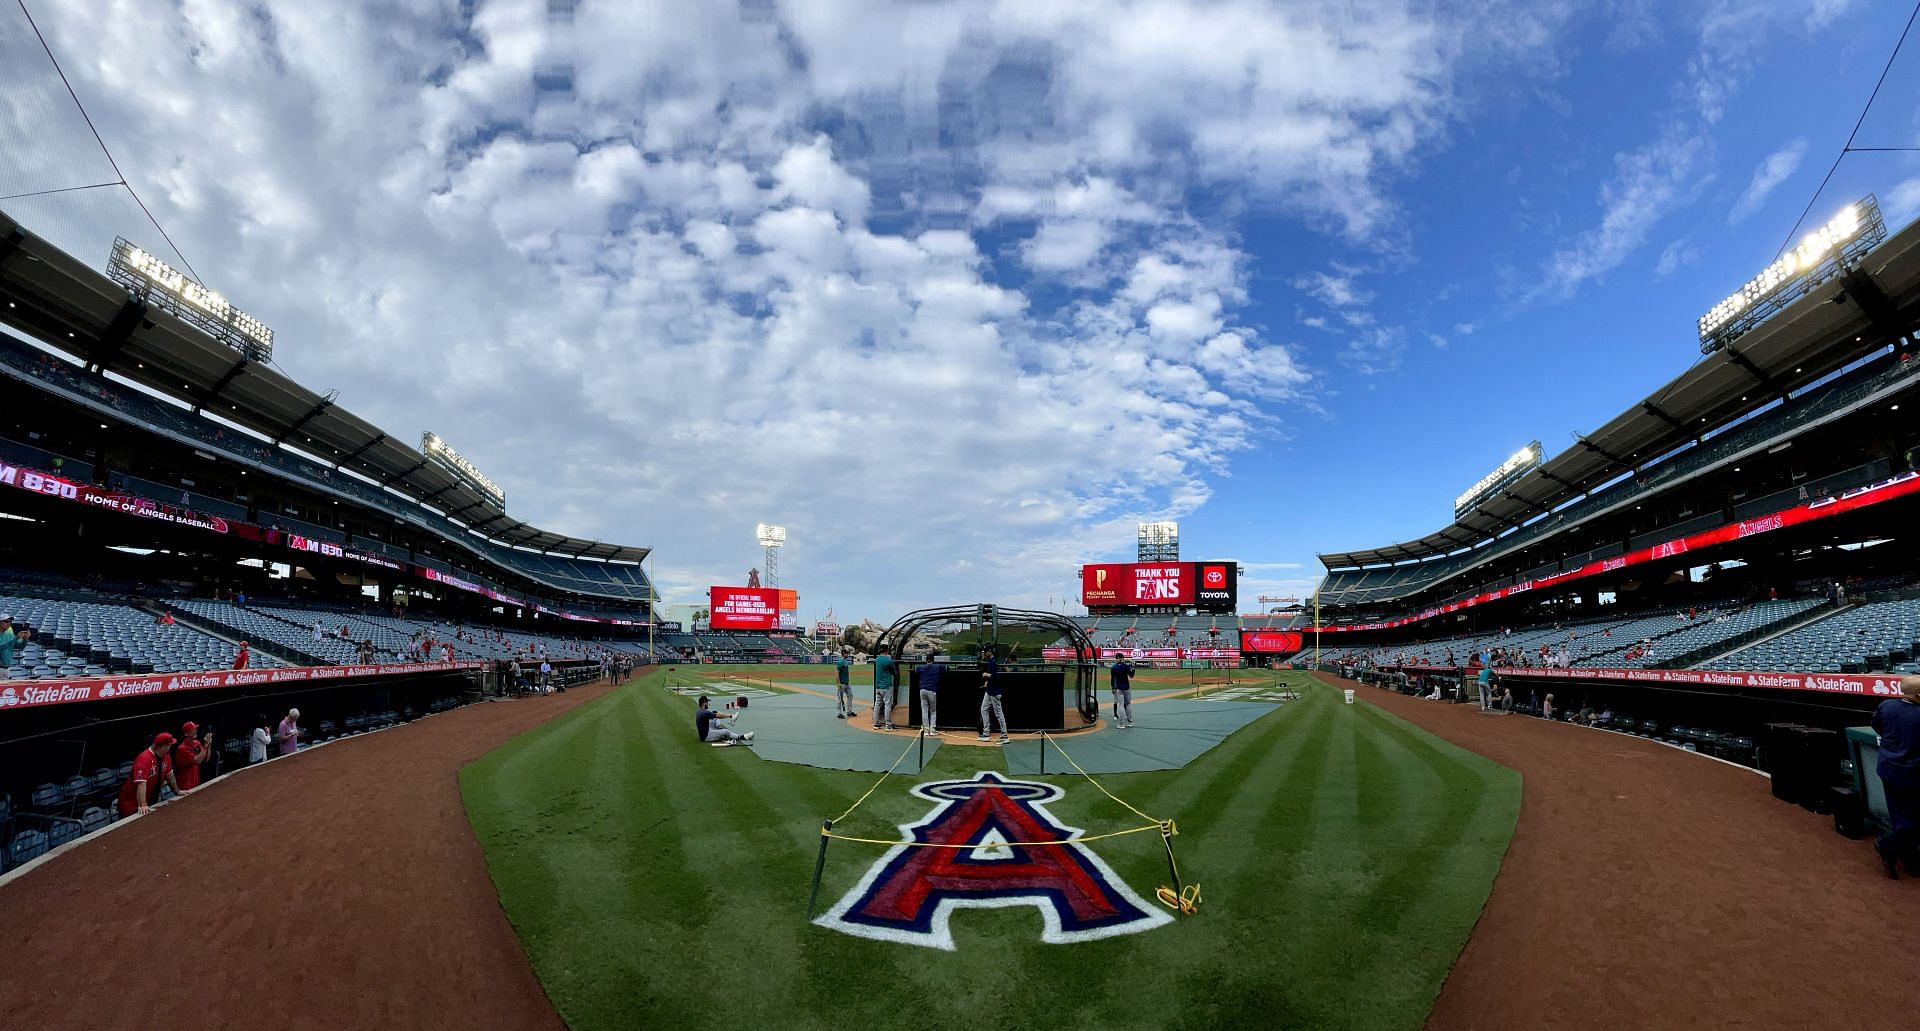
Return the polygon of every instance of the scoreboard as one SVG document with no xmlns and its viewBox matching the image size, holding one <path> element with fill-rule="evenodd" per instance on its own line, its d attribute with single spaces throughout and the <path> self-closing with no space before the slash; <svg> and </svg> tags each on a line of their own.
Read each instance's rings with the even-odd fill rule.
<svg viewBox="0 0 1920 1031">
<path fill-rule="evenodd" d="M 1193 609 L 1212 612 L 1234 612 L 1237 599 L 1237 564 L 1230 561 L 1201 562 L 1096 564 L 1082 567 L 1082 602 L 1091 610 Z"/>
</svg>

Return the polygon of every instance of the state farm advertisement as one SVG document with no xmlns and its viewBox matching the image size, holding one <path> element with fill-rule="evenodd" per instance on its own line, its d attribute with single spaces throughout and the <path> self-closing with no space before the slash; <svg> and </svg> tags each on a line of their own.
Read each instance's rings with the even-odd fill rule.
<svg viewBox="0 0 1920 1031">
<path fill-rule="evenodd" d="M 1748 671 L 1570 668 L 1495 667 L 1496 675 L 1521 679 L 1553 679 L 1802 691 L 1884 697 L 1900 696 L 1900 676 L 1892 674 L 1843 674 Z M 1456 667 L 1396 666 L 1388 668 L 1420 672 L 1460 672 Z"/>
<path fill-rule="evenodd" d="M 485 664 L 477 662 L 432 662 L 383 665 L 281 668 L 49 680 L 0 682 L 0 710 L 212 689 L 296 683 L 480 669 Z"/>
<path fill-rule="evenodd" d="M 780 590 L 771 588 L 712 586 L 709 593 L 709 626 L 715 630 L 736 630 L 765 631 L 779 628 Z"/>
<path fill-rule="evenodd" d="M 1303 643 L 1301 634 L 1293 631 L 1241 631 L 1241 650 L 1252 653 L 1263 654 L 1290 654 L 1301 650 Z"/>
<path fill-rule="evenodd" d="M 1128 606 L 1168 606 L 1193 604 L 1196 600 L 1193 570 L 1189 563 L 1166 564 L 1104 564 L 1083 566 L 1082 603 L 1091 607 Z"/>
</svg>

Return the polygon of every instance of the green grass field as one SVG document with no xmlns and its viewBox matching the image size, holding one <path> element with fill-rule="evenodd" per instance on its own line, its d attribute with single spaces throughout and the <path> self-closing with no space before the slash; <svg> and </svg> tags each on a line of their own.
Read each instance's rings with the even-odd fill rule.
<svg viewBox="0 0 1920 1031">
<path fill-rule="evenodd" d="M 967 910 L 954 915 L 955 953 L 857 938 L 807 923 L 804 915 L 821 820 L 841 812 L 875 777 L 760 761 L 747 748 L 713 749 L 692 740 L 690 702 L 668 695 L 658 672 L 509 743 L 462 772 L 463 796 L 504 905 L 557 1009 L 574 1029 L 727 1026 L 840 1029 L 904 1022 L 927 1027 L 1419 1027 L 1480 911 L 1517 818 L 1520 776 L 1366 705 L 1344 706 L 1335 690 L 1286 673 L 1306 696 L 1262 718 L 1181 771 L 1100 777 L 1103 785 L 1151 815 L 1177 819 L 1180 872 L 1203 892 L 1199 913 L 1144 933 L 1069 945 L 1043 945 L 1035 909 Z M 994 749 L 943 747 L 920 778 L 892 777 L 839 831 L 890 840 L 929 806 L 905 792 L 910 783 L 1004 769 Z M 1095 843 L 1096 852 L 1145 899 L 1168 877 L 1158 835 L 1144 834 Z M 1047 777 L 1068 793 L 1051 811 L 1091 834 L 1139 823 L 1080 777 Z M 883 849 L 835 841 L 821 892 L 822 910 L 849 888 Z M 754 671 L 788 679 L 793 668 Z"/>
</svg>

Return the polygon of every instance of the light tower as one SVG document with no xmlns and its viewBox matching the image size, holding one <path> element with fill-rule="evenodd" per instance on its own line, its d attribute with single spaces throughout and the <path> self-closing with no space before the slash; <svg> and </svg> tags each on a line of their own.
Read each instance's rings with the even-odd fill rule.
<svg viewBox="0 0 1920 1031">
<path fill-rule="evenodd" d="M 756 525 L 756 537 L 764 552 L 762 571 L 763 586 L 767 588 L 778 588 L 779 582 L 777 559 L 777 551 L 786 543 L 786 531 L 784 527 L 762 523 Z"/>
<path fill-rule="evenodd" d="M 1179 531 L 1177 521 L 1139 522 L 1137 529 L 1137 562 L 1144 563 L 1177 562 L 1179 558 Z"/>
</svg>

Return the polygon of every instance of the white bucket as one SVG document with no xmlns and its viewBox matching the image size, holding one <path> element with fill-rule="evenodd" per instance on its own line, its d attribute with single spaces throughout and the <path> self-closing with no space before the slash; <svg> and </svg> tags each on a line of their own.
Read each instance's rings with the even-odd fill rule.
<svg viewBox="0 0 1920 1031">
<path fill-rule="evenodd" d="M 1350 705 L 1355 703 L 1355 691 L 1352 689 L 1344 689 L 1345 703 Z"/>
</svg>

